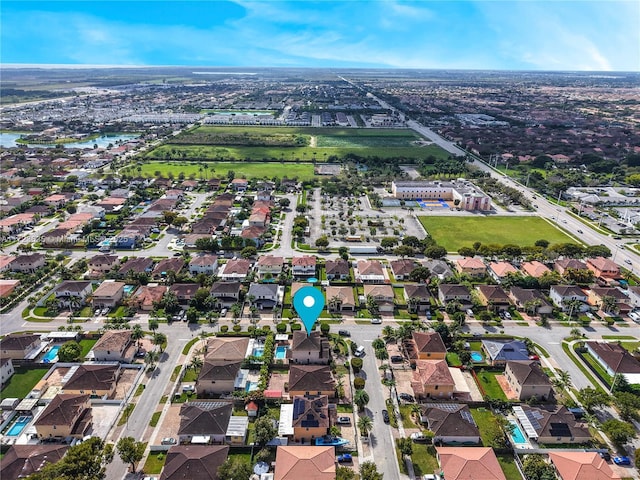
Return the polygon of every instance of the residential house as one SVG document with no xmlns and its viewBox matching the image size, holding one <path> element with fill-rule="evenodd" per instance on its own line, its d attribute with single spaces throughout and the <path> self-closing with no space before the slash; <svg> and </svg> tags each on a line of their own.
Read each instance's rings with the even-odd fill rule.
<svg viewBox="0 0 640 480">
<path fill-rule="evenodd" d="M 154 284 L 155 285 L 141 285 L 135 292 L 131 300 L 131 304 L 135 306 L 140 310 L 145 311 L 152 311 L 155 307 L 162 299 L 167 290 L 167 286 Z"/>
<path fill-rule="evenodd" d="M 11 358 L 7 358 L 3 356 L 0 360 L 0 386 L 4 386 L 7 381 L 12 377 L 15 372 L 14 366 Z"/>
<path fill-rule="evenodd" d="M 412 375 L 411 386 L 415 397 L 419 399 L 434 398 L 451 398 L 455 390 L 455 383 L 446 361 L 447 360 L 416 360 L 416 367 Z"/>
<path fill-rule="evenodd" d="M 233 392 L 242 375 L 240 371 L 242 363 L 242 359 L 233 360 L 219 359 L 214 355 L 208 354 L 205 358 L 196 383 L 196 390 L 199 397 L 215 395 L 225 395 Z"/>
<path fill-rule="evenodd" d="M 0 258 L 0 272 L 4 272 L 5 271 L 10 270 L 11 263 L 17 258 L 15 256 L 7 255 L 1 255 Z"/>
<path fill-rule="evenodd" d="M 240 178 L 235 178 L 231 181 L 230 185 L 233 190 L 237 192 L 244 192 L 247 190 L 248 186 L 248 180 Z"/>
<path fill-rule="evenodd" d="M 20 284 L 22 282 L 19 280 L 10 280 L 0 279 L 0 298 L 7 298 L 11 296 Z"/>
<path fill-rule="evenodd" d="M 456 269 L 459 273 L 467 275 L 475 278 L 482 277 L 486 275 L 487 271 L 486 267 L 484 263 L 481 259 L 473 257 L 464 257 L 457 260 L 456 263 Z"/>
<path fill-rule="evenodd" d="M 434 434 L 433 439 L 434 444 L 446 444 L 450 443 L 461 444 L 478 444 L 480 441 L 480 435 L 479 430 L 475 422 L 467 405 L 457 404 L 433 404 L 427 403 L 422 406 L 420 418 L 421 422 Z"/>
<path fill-rule="evenodd" d="M 431 303 L 431 295 L 426 285 L 422 284 L 404 284 L 404 297 L 407 302 L 409 313 L 421 313 L 430 311 Z"/>
<path fill-rule="evenodd" d="M 497 285 L 477 285 L 476 288 L 478 292 L 478 297 L 482 305 L 493 311 L 507 311 L 511 303 L 509 297 L 502 287 Z"/>
<path fill-rule="evenodd" d="M 312 256 L 303 256 L 301 257 L 293 257 L 291 261 L 292 267 L 292 275 L 295 277 L 316 277 L 316 257 Z"/>
<path fill-rule="evenodd" d="M 287 351 L 287 357 L 292 364 L 327 364 L 331 361 L 330 348 L 328 340 L 318 332 L 314 331 L 309 334 L 301 331 L 294 331 L 291 346 Z"/>
<path fill-rule="evenodd" d="M 169 286 L 169 291 L 176 295 L 176 296 L 180 305 L 188 305 L 195 295 L 197 291 L 202 287 L 197 283 L 175 283 Z"/>
<path fill-rule="evenodd" d="M 81 439 L 90 431 L 92 424 L 92 417 L 90 399 L 90 395 L 86 394 L 57 394 L 44 409 L 40 415 L 36 418 L 33 424 L 40 440 L 49 439 L 66 439 L 70 437 Z"/>
<path fill-rule="evenodd" d="M 627 288 L 627 292 L 629 299 L 630 304 L 634 309 L 640 307 L 640 286 L 630 286 Z"/>
<path fill-rule="evenodd" d="M 228 281 L 237 281 L 241 282 L 245 280 L 252 266 L 251 262 L 245 259 L 230 259 L 227 263 L 222 266 L 219 273 L 219 277 L 223 280 Z"/>
<path fill-rule="evenodd" d="M 522 272 L 525 276 L 530 276 L 535 278 L 539 278 L 546 274 L 552 272 L 549 268 L 541 262 L 535 260 L 530 262 L 525 262 L 521 264 L 520 268 Z"/>
<path fill-rule="evenodd" d="M 487 272 L 491 278 L 500 283 L 510 274 L 516 274 L 518 271 L 511 263 L 502 261 L 503 262 L 491 262 L 487 268 Z"/>
<path fill-rule="evenodd" d="M 216 255 L 206 254 L 200 254 L 202 255 L 197 255 L 192 258 L 189 264 L 189 271 L 191 275 L 197 275 L 201 273 L 208 275 L 214 275 L 218 268 L 218 258 Z"/>
<path fill-rule="evenodd" d="M 167 274 L 172 271 L 177 274 L 181 271 L 185 263 L 183 259 L 174 257 L 161 260 L 155 267 L 152 273 L 152 276 L 157 279 L 162 278 L 166 278 Z"/>
<path fill-rule="evenodd" d="M 437 360 L 441 360 L 446 358 L 447 350 L 445 345 L 439 333 L 437 332 L 412 332 L 412 338 L 404 340 L 403 345 L 410 359 Z"/>
<path fill-rule="evenodd" d="M 111 280 L 106 280 L 93 292 L 92 299 L 93 308 L 102 308 L 107 307 L 112 308 L 118 305 L 123 298 L 125 283 Z"/>
<path fill-rule="evenodd" d="M 329 365 L 291 365 L 289 372 L 288 390 L 291 397 L 298 396 L 306 396 L 325 395 L 331 398 L 335 398 L 335 388 L 336 384 L 330 369 Z"/>
<path fill-rule="evenodd" d="M 555 468 L 557 474 L 560 480 L 620 480 L 623 478 L 619 474 L 615 472 L 605 459 L 600 456 L 597 452 L 573 451 L 557 451 L 548 453 L 550 462 Z"/>
<path fill-rule="evenodd" d="M 359 283 L 378 284 L 384 283 L 387 279 L 384 272 L 384 268 L 380 262 L 376 260 L 359 260 L 354 268 L 355 281 Z"/>
<path fill-rule="evenodd" d="M 564 444 L 585 443 L 591 441 L 591 435 L 587 425 L 576 420 L 573 414 L 564 406 L 551 405 L 534 407 L 523 404 L 513 407 L 514 412 L 523 430 L 528 437 L 535 440 L 541 444 Z"/>
<path fill-rule="evenodd" d="M 227 459 L 230 447 L 221 445 L 176 445 L 170 447 L 166 455 L 166 460 L 160 476 L 160 480 L 218 480 L 218 470 Z"/>
<path fill-rule="evenodd" d="M 382 313 L 392 313 L 394 309 L 394 292 L 391 285 L 364 284 L 364 292 L 365 298 L 372 298 L 376 304 L 379 312 Z"/>
<path fill-rule="evenodd" d="M 249 353 L 249 338 L 219 338 L 215 337 L 209 339 L 205 348 L 207 357 L 225 360 L 243 360 Z"/>
<path fill-rule="evenodd" d="M 397 260 L 390 261 L 391 270 L 395 280 L 408 280 L 411 273 L 416 267 L 415 261 L 411 259 L 401 259 Z"/>
<path fill-rule="evenodd" d="M 563 275 L 570 269 L 575 270 L 589 270 L 586 264 L 580 260 L 568 258 L 564 258 L 555 261 L 554 266 L 554 270 Z"/>
<path fill-rule="evenodd" d="M 624 348 L 619 343 L 599 342 L 592 341 L 584 343 L 587 351 L 609 375 L 613 377 L 617 374 L 623 375 L 629 384 L 640 384 L 640 362 Z"/>
<path fill-rule="evenodd" d="M 356 308 L 356 304 L 352 286 L 351 287 L 326 286 L 327 311 L 332 312 L 354 312 Z"/>
<path fill-rule="evenodd" d="M 602 257 L 596 257 L 587 259 L 586 264 L 588 269 L 592 271 L 597 278 L 610 279 L 616 279 L 620 278 L 620 268 L 616 263 L 609 259 Z"/>
<path fill-rule="evenodd" d="M 140 257 L 131 257 L 122 265 L 118 271 L 119 275 L 125 276 L 131 272 L 135 274 L 150 274 L 152 271 L 154 262 L 152 258 Z"/>
<path fill-rule="evenodd" d="M 0 347 L 1 357 L 17 360 L 33 357 L 39 350 L 40 352 L 42 342 L 39 334 L 11 333 L 0 339 Z"/>
<path fill-rule="evenodd" d="M 527 289 L 513 286 L 515 287 L 511 287 L 509 296 L 519 310 L 524 311 L 529 314 L 540 315 L 549 315 L 552 313 L 553 309 L 552 305 L 548 302 L 543 294 L 538 289 Z"/>
<path fill-rule="evenodd" d="M 510 387 L 516 394 L 518 399 L 523 401 L 528 400 L 534 397 L 538 400 L 546 400 L 552 397 L 552 386 L 549 379 L 540 366 L 538 362 L 526 360 L 524 361 L 506 361 L 505 376 Z"/>
<path fill-rule="evenodd" d="M 509 361 L 525 361 L 529 360 L 529 353 L 525 343 L 519 340 L 486 340 L 482 340 L 482 348 L 485 353 L 486 359 L 488 363 L 494 366 L 504 365 Z"/>
<path fill-rule="evenodd" d="M 462 309 L 470 308 L 472 305 L 470 289 L 467 286 L 459 284 L 438 284 L 438 297 L 441 303 L 445 305 L 450 302 L 459 302 Z"/>
<path fill-rule="evenodd" d="M 330 426 L 329 406 L 328 397 L 324 395 L 319 396 L 295 396 L 293 399 L 293 406 L 292 413 L 293 441 L 303 443 L 313 443 L 316 438 L 320 438 L 328 434 Z"/>
<path fill-rule="evenodd" d="M 132 343 L 131 334 L 131 330 L 107 330 L 102 336 L 94 345 L 92 349 L 93 355 L 93 359 L 97 361 L 115 361 L 125 363 L 130 363 L 133 359 L 136 349 L 135 344 Z"/>
<path fill-rule="evenodd" d="M 589 306 L 587 304 L 587 295 L 580 287 L 573 285 L 552 285 L 550 288 L 550 298 L 554 304 L 564 312 L 570 311 L 575 314 L 576 309 L 581 312 L 585 312 L 589 310 Z M 572 302 L 581 302 L 580 305 L 574 306 Z"/>
<path fill-rule="evenodd" d="M 177 434 L 179 438 L 179 443 L 223 443 L 226 435 L 227 429 L 233 410 L 233 404 L 230 402 L 197 400 L 199 401 L 183 403 L 180 409 L 180 422 Z"/>
<path fill-rule="evenodd" d="M 256 307 L 261 310 L 266 309 L 272 309 L 281 303 L 282 293 L 283 287 L 276 284 L 267 284 L 251 283 L 247 296 Z"/>
<path fill-rule="evenodd" d="M 494 480 L 506 480 L 506 477 L 494 452 L 491 447 L 436 447 L 436 456 L 440 466 L 439 473 L 448 480 L 467 480 L 471 479 Z"/>
<path fill-rule="evenodd" d="M 72 368 L 69 373 L 71 375 L 68 380 L 63 384 L 63 393 L 88 394 L 93 398 L 112 398 L 115 393 L 117 382 L 120 377 L 121 369 L 119 363 L 113 364 L 82 364 Z"/>
<path fill-rule="evenodd" d="M 98 275 L 104 275 L 111 271 L 113 267 L 119 263 L 119 258 L 115 255 L 104 255 L 100 254 L 92 257 L 88 262 L 89 271 Z"/>
<path fill-rule="evenodd" d="M 0 477 L 4 480 L 17 480 L 27 478 L 38 472 L 49 463 L 57 463 L 65 454 L 69 445 L 49 444 L 39 444 L 21 445 L 13 444 L 0 461 Z"/>
<path fill-rule="evenodd" d="M 329 446 L 301 446 L 297 445 L 285 446 L 277 446 L 275 466 L 274 480 L 299 480 L 304 478 L 312 480 L 336 480 L 336 460 L 335 447 Z"/>
<path fill-rule="evenodd" d="M 346 260 L 342 259 L 338 259 L 334 260 L 327 260 L 325 263 L 325 271 L 327 280 L 345 280 L 349 277 L 350 273 L 350 268 L 349 264 Z"/>
<path fill-rule="evenodd" d="M 210 290 L 210 294 L 214 299 L 214 307 L 218 309 L 227 308 L 231 307 L 234 304 L 239 302 L 242 284 L 239 282 L 224 281 L 213 283 Z"/>
<path fill-rule="evenodd" d="M 588 303 L 592 306 L 607 312 L 620 313 L 624 314 L 627 313 L 632 309 L 629 298 L 622 290 L 612 287 L 604 287 L 592 286 L 588 291 Z M 605 301 L 607 297 L 613 298 L 614 305 L 609 306 L 604 304 L 603 298 Z"/>
<path fill-rule="evenodd" d="M 254 208 L 251 213 L 248 220 L 250 227 L 255 227 L 264 228 L 268 225 L 269 221 L 270 215 L 269 209 L 256 209 Z"/>
<path fill-rule="evenodd" d="M 257 272 L 260 279 L 276 277 L 282 273 L 284 266 L 284 258 L 271 255 L 265 255 L 259 257 L 257 264 Z"/>
<path fill-rule="evenodd" d="M 88 281 L 80 281 L 64 280 L 54 291 L 55 297 L 59 304 L 72 308 L 76 308 L 85 304 L 88 297 L 93 294 L 92 284 Z"/>
<path fill-rule="evenodd" d="M 45 265 L 45 255 L 40 253 L 32 253 L 30 254 L 18 255 L 11 263 L 10 267 L 11 271 L 15 272 L 30 273 L 34 273 Z"/>
</svg>

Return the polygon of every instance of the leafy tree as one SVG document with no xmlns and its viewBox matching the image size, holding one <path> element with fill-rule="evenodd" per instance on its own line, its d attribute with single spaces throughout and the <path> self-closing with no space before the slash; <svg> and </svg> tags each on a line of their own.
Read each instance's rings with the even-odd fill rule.
<svg viewBox="0 0 640 480">
<path fill-rule="evenodd" d="M 373 426 L 373 420 L 368 415 L 364 415 L 360 417 L 359 418 L 357 422 L 357 426 L 360 431 L 361 435 L 367 437 Z"/>
<path fill-rule="evenodd" d="M 610 419 L 602 423 L 602 431 L 614 442 L 621 445 L 625 443 L 630 439 L 636 437 L 636 432 L 634 427 L 632 424 L 616 419 Z"/>
<path fill-rule="evenodd" d="M 462 247 L 458 250 L 458 254 L 464 257 L 469 257 L 471 258 L 475 256 L 476 252 L 473 248 L 467 247 Z"/>
<path fill-rule="evenodd" d="M 250 464 L 237 457 L 230 457 L 218 468 L 217 472 L 219 480 L 245 480 L 249 479 L 253 472 Z"/>
<path fill-rule="evenodd" d="M 361 480 L 382 480 L 384 474 L 378 472 L 376 464 L 372 461 L 368 461 L 360 464 L 360 476 Z"/>
<path fill-rule="evenodd" d="M 320 330 L 323 336 L 327 336 L 329 333 L 330 329 L 330 325 L 326 322 L 320 322 Z"/>
<path fill-rule="evenodd" d="M 255 423 L 255 439 L 259 445 L 265 445 L 274 438 L 277 434 L 277 430 L 274 425 L 270 417 L 266 416 L 261 416 Z"/>
<path fill-rule="evenodd" d="M 541 455 L 531 454 L 526 456 L 523 462 L 523 469 L 525 476 L 528 480 L 555 480 L 556 478 L 553 466 L 547 463 Z"/>
<path fill-rule="evenodd" d="M 393 250 L 393 254 L 402 257 L 406 257 L 411 256 L 415 253 L 413 248 L 406 245 L 400 245 Z"/>
<path fill-rule="evenodd" d="M 280 198 L 278 201 L 279 206 L 284 209 L 289 207 L 291 202 L 289 198 L 283 197 L 284 198 Z"/>
<path fill-rule="evenodd" d="M 151 318 L 150 320 L 149 318 L 148 328 L 153 332 L 154 332 L 158 329 L 159 325 L 159 323 L 157 319 Z"/>
<path fill-rule="evenodd" d="M 396 441 L 398 448 L 402 454 L 402 455 L 407 456 L 411 456 L 413 452 L 413 443 L 411 439 L 410 438 L 402 437 L 403 438 L 398 438 Z"/>
<path fill-rule="evenodd" d="M 123 437 L 118 442 L 116 447 L 118 454 L 124 463 L 130 464 L 132 473 L 136 472 L 137 465 L 143 458 L 146 446 L 146 443 L 137 441 L 132 437 Z"/>
<path fill-rule="evenodd" d="M 386 250 L 389 250 L 393 248 L 398 242 L 397 238 L 395 237 L 383 237 L 380 242 L 380 246 Z"/>
<path fill-rule="evenodd" d="M 416 267 L 409 275 L 409 280 L 413 282 L 427 282 L 431 274 L 430 270 L 426 267 Z"/>
<path fill-rule="evenodd" d="M 620 391 L 614 393 L 615 401 L 615 405 L 619 411 L 622 418 L 627 421 L 630 421 L 638 416 L 638 411 L 640 408 L 640 396 L 631 392 Z"/>
<path fill-rule="evenodd" d="M 610 258 L 612 254 L 610 249 L 604 245 L 590 245 L 584 248 L 584 253 L 586 257 L 599 257 Z"/>
<path fill-rule="evenodd" d="M 548 248 L 550 242 L 544 239 L 540 239 L 536 241 L 534 245 L 538 247 L 540 247 L 544 249 Z"/>
<path fill-rule="evenodd" d="M 578 400 L 583 406 L 587 411 L 592 412 L 596 408 L 605 406 L 611 404 L 611 397 L 607 394 L 601 391 L 595 389 L 591 387 L 585 387 L 577 392 L 576 396 Z"/>
<path fill-rule="evenodd" d="M 364 390 L 357 390 L 354 396 L 354 402 L 358 407 L 359 411 L 363 411 L 365 406 L 369 403 L 370 398 L 368 393 Z"/>
<path fill-rule="evenodd" d="M 189 307 L 186 312 L 186 316 L 188 324 L 189 323 L 197 323 L 198 321 L 198 311 L 197 309 L 193 307 Z"/>
<path fill-rule="evenodd" d="M 72 340 L 73 341 L 68 341 L 63 344 L 58 351 L 58 357 L 59 361 L 64 362 L 76 362 L 80 360 L 81 355 L 82 351 L 81 346 L 77 342 Z"/>
<path fill-rule="evenodd" d="M 315 244 L 320 250 L 327 248 L 329 245 L 329 241 L 326 235 L 323 235 L 316 240 Z"/>
<path fill-rule="evenodd" d="M 355 373 L 359 372 L 363 365 L 363 360 L 360 358 L 356 358 L 358 357 L 351 359 L 351 365 Z"/>
<path fill-rule="evenodd" d="M 68 480 L 101 480 L 106 478 L 106 465 L 112 461 L 113 457 L 113 447 L 109 444 L 105 444 L 99 437 L 91 437 L 90 439 L 68 449 L 64 457 L 58 462 L 54 464 L 47 464 L 37 472 L 28 477 L 31 480 L 49 480 L 53 479 Z"/>
<path fill-rule="evenodd" d="M 257 248 L 252 246 L 248 246 L 243 249 L 240 254 L 244 259 L 255 257 L 257 254 Z"/>
<path fill-rule="evenodd" d="M 366 382 L 364 378 L 360 377 L 355 377 L 353 383 L 354 383 L 354 387 L 356 390 L 360 390 L 364 389 L 365 385 Z"/>
<path fill-rule="evenodd" d="M 424 251 L 424 255 L 429 258 L 434 259 L 440 259 L 446 257 L 448 251 L 444 247 L 436 245 L 428 246 Z"/>
<path fill-rule="evenodd" d="M 450 345 L 452 341 L 451 332 L 449 326 L 443 322 L 437 322 L 432 326 L 435 332 L 439 333 L 442 339 L 446 346 Z"/>
<path fill-rule="evenodd" d="M 356 476 L 356 473 L 350 468 L 345 466 L 339 465 L 336 469 L 336 480 L 355 480 Z"/>
</svg>

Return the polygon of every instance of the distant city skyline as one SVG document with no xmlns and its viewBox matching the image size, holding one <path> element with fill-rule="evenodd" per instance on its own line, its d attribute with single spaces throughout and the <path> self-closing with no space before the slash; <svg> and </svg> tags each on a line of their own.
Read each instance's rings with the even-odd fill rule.
<svg viewBox="0 0 640 480">
<path fill-rule="evenodd" d="M 382 68 L 594 71 L 640 71 L 640 2 L 636 1 L 373 1 L 155 1 L 55 1 L 39 2 L 3 0 L 0 24 L 0 61 L 5 64 L 54 65 L 190 66 L 253 67 Z"/>
</svg>

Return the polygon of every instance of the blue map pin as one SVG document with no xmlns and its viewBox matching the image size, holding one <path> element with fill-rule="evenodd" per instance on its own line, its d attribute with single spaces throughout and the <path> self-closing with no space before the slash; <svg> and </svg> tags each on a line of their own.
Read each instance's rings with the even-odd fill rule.
<svg viewBox="0 0 640 480">
<path fill-rule="evenodd" d="M 325 304 L 324 296 L 320 290 L 311 286 L 304 286 L 295 293 L 293 300 L 293 304 L 304 325 L 308 336 L 310 333 L 315 323 L 323 309 Z"/>
</svg>

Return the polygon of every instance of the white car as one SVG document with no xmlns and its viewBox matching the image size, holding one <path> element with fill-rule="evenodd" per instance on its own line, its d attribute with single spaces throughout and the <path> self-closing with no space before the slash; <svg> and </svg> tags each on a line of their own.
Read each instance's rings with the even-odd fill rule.
<svg viewBox="0 0 640 480">
<path fill-rule="evenodd" d="M 372 318 L 371 320 L 371 324 L 382 324 L 382 319 L 380 318 Z"/>
</svg>

